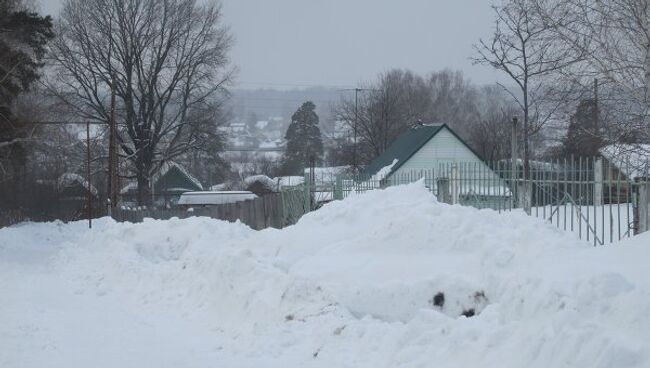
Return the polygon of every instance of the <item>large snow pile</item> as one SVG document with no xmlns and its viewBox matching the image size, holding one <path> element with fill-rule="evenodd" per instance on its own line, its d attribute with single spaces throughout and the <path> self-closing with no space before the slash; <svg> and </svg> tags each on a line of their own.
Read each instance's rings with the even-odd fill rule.
<svg viewBox="0 0 650 368">
<path fill-rule="evenodd" d="M 150 221 L 135 225 L 102 220 L 89 231 L 83 223 L 30 224 L 0 230 L 0 367 L 509 367 L 650 367 L 650 279 L 647 274 L 650 236 L 642 236 L 614 247 L 593 248 L 538 220 L 517 213 L 505 214 L 437 203 L 422 183 L 351 196 L 305 216 L 296 226 L 283 230 L 253 231 L 243 225 L 205 219 Z"/>
</svg>

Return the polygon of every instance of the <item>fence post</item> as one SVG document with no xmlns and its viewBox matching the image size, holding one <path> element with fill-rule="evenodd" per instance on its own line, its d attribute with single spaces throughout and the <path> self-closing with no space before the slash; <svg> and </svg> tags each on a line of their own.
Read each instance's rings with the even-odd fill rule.
<svg viewBox="0 0 650 368">
<path fill-rule="evenodd" d="M 600 157 L 594 160 L 594 197 L 593 199 L 594 201 L 593 206 L 604 206 L 603 188 L 604 184 L 603 161 Z"/>
<path fill-rule="evenodd" d="M 112 218 L 112 211 L 111 198 L 107 199 L 106 208 L 107 206 L 107 216 L 111 218 Z"/>
<path fill-rule="evenodd" d="M 525 212 L 529 215 L 531 214 L 532 200 L 532 182 L 528 181 L 524 179 L 516 184 L 517 190 L 516 189 L 517 197 L 517 203 L 523 208 Z"/>
<path fill-rule="evenodd" d="M 438 191 L 438 201 L 443 203 L 452 204 L 452 201 L 450 193 L 450 182 L 449 178 L 443 177 L 439 177 L 436 184 Z"/>
<path fill-rule="evenodd" d="M 455 204 L 454 205 L 459 203 L 459 183 L 458 168 L 457 164 L 453 163 L 451 170 L 451 178 L 450 182 L 451 186 L 451 204 Z"/>
<path fill-rule="evenodd" d="M 337 200 L 342 200 L 343 198 L 343 181 L 342 174 L 341 176 L 340 174 L 336 176 L 336 179 L 334 191 L 334 199 Z"/>
<path fill-rule="evenodd" d="M 518 121 L 515 116 L 512 121 L 511 140 L 511 157 L 512 161 L 511 166 L 511 186 L 513 202 L 513 207 L 517 208 L 519 199 L 518 193 L 519 193 L 517 181 L 518 181 Z"/>
<path fill-rule="evenodd" d="M 636 202 L 633 211 L 634 221 L 633 219 L 634 229 L 634 234 L 637 235 L 646 232 L 650 230 L 650 178 L 635 178 L 636 196 Z"/>
<path fill-rule="evenodd" d="M 311 211 L 311 176 L 308 172 L 304 172 L 304 204 L 305 212 L 307 212 Z"/>
</svg>

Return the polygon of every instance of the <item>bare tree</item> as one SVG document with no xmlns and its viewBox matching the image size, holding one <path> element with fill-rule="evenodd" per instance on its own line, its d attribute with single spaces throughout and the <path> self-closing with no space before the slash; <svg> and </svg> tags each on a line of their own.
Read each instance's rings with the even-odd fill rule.
<svg viewBox="0 0 650 368">
<path fill-rule="evenodd" d="M 428 85 L 430 90 L 431 106 L 431 111 L 430 116 L 427 120 L 438 123 L 446 123 L 462 136 L 468 138 L 469 134 L 472 130 L 474 125 L 480 121 L 476 105 L 478 96 L 477 88 L 467 79 L 461 71 L 443 70 L 443 71 L 431 73 L 428 78 Z"/>
<path fill-rule="evenodd" d="M 489 40 L 481 40 L 474 46 L 476 54 L 474 58 L 475 63 L 488 65 L 503 72 L 517 87 L 512 91 L 507 85 L 500 84 L 511 96 L 519 106 L 523 115 L 524 155 L 524 174 L 528 175 L 530 152 L 529 145 L 530 137 L 538 132 L 553 116 L 562 102 L 571 92 L 560 85 L 554 83 L 554 77 L 564 69 L 580 60 L 581 54 L 577 49 L 564 47 L 555 37 L 551 25 L 540 16 L 536 6 L 541 0 L 506 0 L 501 5 L 492 7 L 496 18 L 494 32 Z M 555 14 L 557 23 L 564 23 L 563 14 Z"/>
<path fill-rule="evenodd" d="M 576 78 L 580 78 L 587 87 L 597 77 L 601 83 L 599 101 L 612 113 L 617 125 L 614 130 L 620 135 L 614 141 L 637 134 L 650 140 L 650 130 L 648 122 L 650 103 L 650 0 L 548 0 L 544 2 L 537 0 L 537 7 L 545 22 L 551 26 L 555 37 L 565 43 L 567 47 L 577 50 L 585 56 L 583 62 L 572 71 Z M 565 14 L 564 19 L 557 19 L 557 13 Z"/>
<path fill-rule="evenodd" d="M 468 132 L 468 139 L 469 143 L 485 160 L 494 161 L 510 157 L 511 149 L 510 139 L 511 135 L 511 122 L 512 116 L 517 114 L 518 110 L 518 106 L 508 98 L 502 88 L 496 85 L 489 85 L 481 88 L 477 93 L 476 104 L 475 108 L 479 115 L 478 121 L 473 123 Z"/>
<path fill-rule="evenodd" d="M 343 100 L 335 109 L 335 117 L 349 125 L 350 132 L 355 129 L 355 123 L 358 137 L 357 145 L 360 163 L 368 162 L 383 152 L 400 133 L 419 120 L 426 120 L 430 116 L 431 102 L 430 91 L 425 80 L 421 77 L 409 71 L 399 70 L 392 70 L 379 76 L 378 80 L 364 89 L 363 93 L 359 93 L 358 107 L 354 99 Z"/>
<path fill-rule="evenodd" d="M 56 28 L 57 37 L 52 46 L 52 58 L 56 66 L 56 77 L 51 85 L 60 99 L 73 108 L 78 116 L 84 119 L 109 122 L 110 116 L 110 90 L 114 89 L 117 100 L 120 133 L 118 137 L 123 154 L 132 164 L 138 184 L 138 202 L 145 203 L 149 200 L 150 176 L 166 161 L 171 160 L 202 144 L 206 131 L 206 117 L 217 116 L 232 73 L 228 68 L 229 60 L 227 54 L 233 41 L 228 28 L 222 24 L 222 11 L 219 3 L 197 4 L 196 0 L 66 0 Z M 217 122 L 208 119 L 215 131 Z"/>
</svg>

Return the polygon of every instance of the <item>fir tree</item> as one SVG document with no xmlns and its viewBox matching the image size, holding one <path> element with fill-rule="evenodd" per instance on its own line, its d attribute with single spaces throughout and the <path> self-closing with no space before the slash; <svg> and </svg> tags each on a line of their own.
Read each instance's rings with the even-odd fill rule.
<svg viewBox="0 0 650 368">
<path fill-rule="evenodd" d="M 39 70 L 42 65 L 41 61 L 45 53 L 47 42 L 53 38 L 51 17 L 47 16 L 43 17 L 36 13 L 24 10 L 19 2 L 8 0 L 0 0 L 0 110 L 5 120 L 9 118 L 11 104 L 19 94 L 25 91 L 39 77 Z"/>
<path fill-rule="evenodd" d="M 15 104 L 19 96 L 30 88 L 38 78 L 40 69 L 43 65 L 42 60 L 45 55 L 47 42 L 54 37 L 52 30 L 52 19 L 48 16 L 44 17 L 27 9 L 21 0 L 0 0 L 0 205 L 7 202 L 3 198 L 3 193 L 11 193 L 6 184 L 7 179 L 17 180 L 17 173 L 25 167 L 27 143 L 34 131 L 33 127 L 25 121 L 23 116 L 21 120 L 15 116 Z M 11 184 L 16 187 L 21 186 L 16 182 Z"/>
<path fill-rule="evenodd" d="M 285 136 L 287 143 L 283 161 L 282 170 L 284 174 L 299 174 L 303 168 L 307 167 L 312 159 L 317 163 L 320 161 L 323 154 L 323 145 L 319 125 L 319 118 L 315 111 L 316 106 L 310 101 L 303 104 L 293 115 Z"/>
<path fill-rule="evenodd" d="M 586 99 L 581 101 L 577 108 L 575 113 L 571 117 L 566 136 L 563 142 L 563 151 L 564 155 L 572 155 L 578 157 L 587 157 L 596 156 L 599 150 L 603 145 L 603 141 L 600 127 L 596 125 L 598 120 L 595 101 L 591 99 Z"/>
</svg>

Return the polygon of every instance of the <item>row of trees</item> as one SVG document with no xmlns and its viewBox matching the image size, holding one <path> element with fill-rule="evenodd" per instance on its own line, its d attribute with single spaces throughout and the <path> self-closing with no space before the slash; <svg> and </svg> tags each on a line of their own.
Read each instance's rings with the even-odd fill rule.
<svg viewBox="0 0 650 368">
<path fill-rule="evenodd" d="M 487 159 L 495 159 L 510 155 L 510 120 L 517 112 L 517 107 L 498 85 L 478 87 L 470 83 L 461 72 L 447 70 L 432 73 L 425 77 L 416 74 L 410 71 L 397 69 L 381 74 L 375 82 L 367 85 L 361 90 L 357 99 L 345 99 L 335 107 L 335 114 L 347 127 L 349 134 L 336 139 L 330 155 L 335 164 L 354 164 L 356 150 L 356 164 L 364 165 L 383 152 L 399 134 L 418 122 L 448 124 L 473 146 L 482 155 Z M 354 148 L 354 134 L 357 144 Z"/>
</svg>

